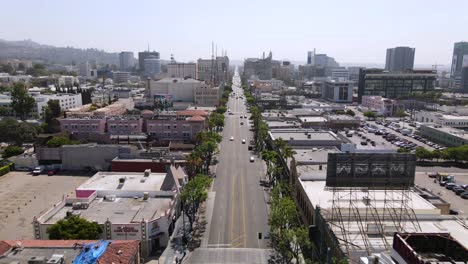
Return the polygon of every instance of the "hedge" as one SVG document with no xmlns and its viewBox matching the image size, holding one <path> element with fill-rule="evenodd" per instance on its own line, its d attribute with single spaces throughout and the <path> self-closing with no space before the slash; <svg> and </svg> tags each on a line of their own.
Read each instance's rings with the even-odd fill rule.
<svg viewBox="0 0 468 264">
<path fill-rule="evenodd" d="M 2 176 L 9 172 L 10 172 L 10 165 L 6 165 L 2 167 L 0 167 L 0 176 Z"/>
</svg>

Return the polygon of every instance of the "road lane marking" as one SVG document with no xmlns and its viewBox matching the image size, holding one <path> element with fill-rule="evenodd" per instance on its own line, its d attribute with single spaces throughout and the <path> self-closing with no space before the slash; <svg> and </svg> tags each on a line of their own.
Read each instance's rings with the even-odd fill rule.
<svg viewBox="0 0 468 264">
<path fill-rule="evenodd" d="M 245 234 L 244 239 L 244 247 L 246 247 L 246 233 L 245 214 L 245 195 L 244 184 L 243 177 L 241 174 L 241 182 L 242 196 L 242 200 L 243 218 L 243 233 Z"/>
</svg>

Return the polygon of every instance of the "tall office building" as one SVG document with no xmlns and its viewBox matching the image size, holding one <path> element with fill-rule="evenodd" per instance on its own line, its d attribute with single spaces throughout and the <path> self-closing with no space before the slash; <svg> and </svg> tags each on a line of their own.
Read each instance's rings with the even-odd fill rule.
<svg viewBox="0 0 468 264">
<path fill-rule="evenodd" d="M 273 73 L 273 66 L 272 53 L 271 51 L 266 59 L 264 53 L 262 57 L 263 58 L 249 58 L 244 61 L 244 76 L 249 79 L 250 78 L 254 76 L 260 79 L 261 80 L 268 80 L 272 79 Z"/>
<path fill-rule="evenodd" d="M 462 71 L 464 67 L 468 67 L 468 42 L 458 42 L 454 44 L 454 48 L 452 61 L 451 72 L 451 77 L 453 80 L 453 88 L 459 89 L 461 87 Z"/>
<path fill-rule="evenodd" d="M 401 72 L 409 70 L 413 70 L 414 64 L 415 48 L 405 47 L 396 47 L 387 49 L 386 58 L 386 64 L 385 69 L 392 72 Z"/>
<path fill-rule="evenodd" d="M 90 71 L 90 67 L 88 61 L 81 63 L 79 67 L 79 72 L 80 76 L 84 77 L 88 77 Z"/>
<path fill-rule="evenodd" d="M 227 81 L 229 77 L 229 58 L 226 56 L 219 56 L 214 59 L 198 59 L 197 64 L 197 79 L 204 81 L 212 82 L 212 84 L 216 86 L 221 83 Z"/>
<path fill-rule="evenodd" d="M 312 63 L 313 52 L 312 51 L 308 51 L 307 58 L 307 64 L 309 65 L 313 64 Z"/>
<path fill-rule="evenodd" d="M 125 51 L 119 54 L 119 65 L 120 70 L 127 70 L 132 69 L 135 63 L 134 59 L 133 52 L 129 52 Z"/>
<path fill-rule="evenodd" d="M 148 56 L 144 61 L 145 76 L 148 77 L 152 77 L 155 75 L 156 75 L 160 74 L 161 70 L 161 68 L 160 59 L 155 56 Z"/>
<path fill-rule="evenodd" d="M 138 65 L 140 70 L 144 71 L 145 69 L 145 58 L 146 60 L 149 56 L 153 56 L 157 59 L 160 59 L 160 55 L 159 52 L 153 51 L 154 52 L 147 51 L 143 51 L 145 52 L 139 52 L 138 55 L 138 59 L 139 63 Z"/>
</svg>

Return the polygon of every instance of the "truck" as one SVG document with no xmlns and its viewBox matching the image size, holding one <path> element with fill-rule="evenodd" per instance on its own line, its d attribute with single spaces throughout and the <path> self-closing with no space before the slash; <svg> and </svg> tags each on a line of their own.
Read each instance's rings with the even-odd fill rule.
<svg viewBox="0 0 468 264">
<path fill-rule="evenodd" d="M 436 175 L 438 181 L 441 182 L 445 182 L 449 183 L 453 182 L 454 184 L 455 180 L 455 176 L 453 175 L 445 175 L 440 174 Z"/>
</svg>

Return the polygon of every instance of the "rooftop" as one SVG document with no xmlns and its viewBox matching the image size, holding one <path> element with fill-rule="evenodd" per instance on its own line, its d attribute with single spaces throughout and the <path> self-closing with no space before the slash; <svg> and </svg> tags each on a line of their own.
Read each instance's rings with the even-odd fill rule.
<svg viewBox="0 0 468 264">
<path fill-rule="evenodd" d="M 164 78 L 155 82 L 158 83 L 200 83 L 203 81 L 199 81 L 191 78 Z"/>
<path fill-rule="evenodd" d="M 463 139 L 468 140 L 468 132 L 467 132 L 463 130 L 451 127 L 437 125 L 435 124 L 429 124 L 425 123 L 427 124 L 422 124 L 421 127 L 428 127 L 445 133 L 453 135 Z"/>
<path fill-rule="evenodd" d="M 277 130 L 272 130 L 271 133 L 273 137 L 273 140 L 277 138 L 281 138 L 287 141 L 294 140 L 300 140 L 321 141 L 330 141 L 328 140 L 337 141 L 341 141 L 337 136 L 337 135 L 332 132 L 320 132 L 308 130 L 300 129 L 279 129 Z"/>
<path fill-rule="evenodd" d="M 296 163 L 301 165 L 308 164 L 327 164 L 328 160 L 328 153 L 336 153 L 341 152 L 336 148 L 319 148 L 313 147 L 315 148 L 293 148 L 293 149 L 296 153 L 294 156 Z"/>
<path fill-rule="evenodd" d="M 166 215 L 166 211 L 170 209 L 172 200 L 171 198 L 161 198 L 151 197 L 145 200 L 141 197 L 135 198 L 127 198 L 117 197 L 112 201 L 105 198 L 96 197 L 95 199 L 90 202 L 87 209 L 83 209 L 73 210 L 73 204 L 68 202 L 59 209 L 51 212 L 51 215 L 44 215 L 43 223 L 48 224 L 53 224 L 62 219 L 66 218 L 68 212 L 72 211 L 80 217 L 88 220 L 89 221 L 96 221 L 101 224 L 108 220 L 114 223 L 131 223 L 140 222 L 143 220 L 151 220 Z"/>
<path fill-rule="evenodd" d="M 323 117 L 319 116 L 301 116 L 297 118 L 303 123 L 305 122 L 322 123 L 328 122 L 327 121 L 327 119 Z"/>
<path fill-rule="evenodd" d="M 0 264 L 21 263 L 28 263 L 28 260 L 32 257 L 42 256 L 48 258 L 49 258 L 54 254 L 64 255 L 66 262 L 64 263 L 71 263 L 80 253 L 82 249 L 82 245 L 97 242 L 93 240 L 7 240 L 3 241 L 0 241 Z M 131 263 L 135 255 L 138 251 L 140 242 L 135 240 L 111 240 L 111 242 L 104 253 L 98 258 L 98 263 L 102 264 L 121 263 Z M 16 250 L 8 251 L 14 248 L 21 244 L 22 250 Z"/>
<path fill-rule="evenodd" d="M 89 190 L 106 191 L 110 190 L 129 191 L 157 191 L 162 190 L 162 185 L 167 176 L 167 173 L 152 173 L 147 177 L 145 177 L 144 173 L 120 172 L 98 172 L 83 184 L 76 189 L 79 190 Z M 125 179 L 122 183 L 120 179 Z"/>
</svg>

